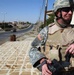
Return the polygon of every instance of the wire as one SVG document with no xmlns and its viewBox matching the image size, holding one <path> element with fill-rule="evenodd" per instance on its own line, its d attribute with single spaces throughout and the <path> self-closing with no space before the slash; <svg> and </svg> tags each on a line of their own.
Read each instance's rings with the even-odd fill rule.
<svg viewBox="0 0 74 75">
<path fill-rule="evenodd" d="M 45 7 L 45 0 L 43 0 L 42 7 L 41 6 L 39 17 L 38 22 L 40 22 L 41 16 Z"/>
</svg>

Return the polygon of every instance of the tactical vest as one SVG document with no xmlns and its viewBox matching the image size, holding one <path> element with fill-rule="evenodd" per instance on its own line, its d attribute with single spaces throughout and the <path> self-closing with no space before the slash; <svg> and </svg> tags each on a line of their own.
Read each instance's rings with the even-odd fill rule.
<svg viewBox="0 0 74 75">
<path fill-rule="evenodd" d="M 67 49 L 68 45 L 66 45 L 68 44 L 64 45 L 64 41 L 62 44 L 63 39 L 62 36 L 63 30 L 61 29 L 57 31 L 52 34 L 49 34 L 48 32 L 48 38 L 45 45 L 45 53 L 43 53 L 47 56 L 46 57 L 52 60 L 55 59 L 59 61 L 60 60 L 65 61 L 65 50 Z M 71 58 L 70 63 L 71 61 L 71 67 L 74 67 L 74 58 Z"/>
</svg>

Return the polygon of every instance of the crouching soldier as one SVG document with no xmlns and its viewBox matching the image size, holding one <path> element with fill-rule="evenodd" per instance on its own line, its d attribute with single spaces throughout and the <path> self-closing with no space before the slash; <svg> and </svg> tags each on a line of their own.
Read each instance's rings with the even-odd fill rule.
<svg viewBox="0 0 74 75">
<path fill-rule="evenodd" d="M 73 0 L 56 0 L 53 7 L 54 7 L 54 11 L 55 17 L 54 23 L 51 24 L 46 27 L 43 28 L 35 39 L 32 43 L 32 47 L 29 52 L 29 56 L 32 64 L 33 66 L 34 67 L 39 69 L 42 73 L 42 75 L 74 75 L 74 31 L 70 23 L 72 18 L 73 12 L 73 8 L 74 4 Z M 37 49 L 41 48 L 42 45 L 45 45 L 45 52 L 41 52 Z"/>
</svg>

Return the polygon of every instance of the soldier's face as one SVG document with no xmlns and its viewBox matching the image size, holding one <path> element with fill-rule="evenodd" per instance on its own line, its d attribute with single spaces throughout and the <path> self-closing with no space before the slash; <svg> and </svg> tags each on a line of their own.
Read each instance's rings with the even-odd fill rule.
<svg viewBox="0 0 74 75">
<path fill-rule="evenodd" d="M 65 7 L 67 8 L 62 8 L 61 10 L 62 18 L 67 21 L 70 21 L 72 18 L 73 11 L 71 7 Z"/>
</svg>

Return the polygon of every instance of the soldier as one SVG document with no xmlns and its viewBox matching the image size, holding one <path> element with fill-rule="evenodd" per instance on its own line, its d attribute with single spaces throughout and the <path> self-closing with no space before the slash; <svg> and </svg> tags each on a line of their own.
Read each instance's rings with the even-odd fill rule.
<svg viewBox="0 0 74 75">
<path fill-rule="evenodd" d="M 35 39 L 32 43 L 32 47 L 29 52 L 29 56 L 32 64 L 33 66 L 34 67 L 39 69 L 42 73 L 42 75 L 74 75 L 74 31 L 70 23 L 72 18 L 73 12 L 73 7 L 71 6 L 74 6 L 72 3 L 74 2 L 71 0 L 56 0 L 54 4 L 54 10 L 55 18 L 54 23 L 51 24 L 46 27 L 43 28 Z M 65 58 L 65 55 L 68 53 L 72 55 L 70 58 L 70 64 L 67 68 L 67 66 L 60 70 L 59 68 L 59 72 L 58 72 L 54 74 L 53 73 L 50 69 L 49 67 L 48 69 L 48 64 L 51 65 L 53 60 L 56 59 L 59 63 L 59 61 L 63 61 L 67 60 Z M 43 52 L 43 53 L 39 51 L 40 47 L 42 50 L 42 45 L 45 45 L 45 52 Z"/>
</svg>

